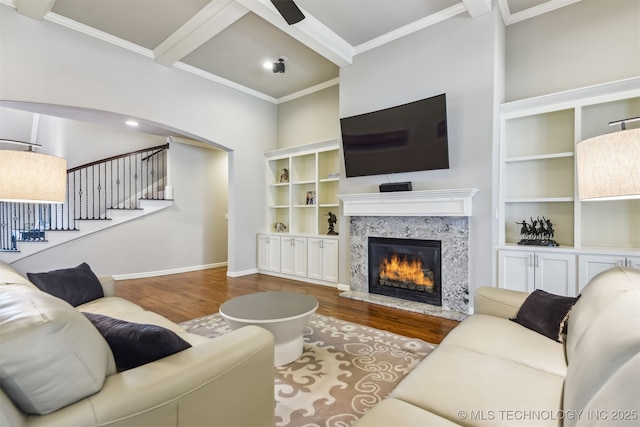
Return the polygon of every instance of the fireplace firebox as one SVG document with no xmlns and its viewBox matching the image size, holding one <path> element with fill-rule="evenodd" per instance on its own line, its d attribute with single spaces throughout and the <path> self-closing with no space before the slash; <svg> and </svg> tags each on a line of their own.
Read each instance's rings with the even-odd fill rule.
<svg viewBox="0 0 640 427">
<path fill-rule="evenodd" d="M 369 292 L 372 293 L 424 303 L 436 306 L 442 306 L 441 281 L 441 240 L 406 239 L 396 238 L 368 237 L 368 274 Z"/>
</svg>

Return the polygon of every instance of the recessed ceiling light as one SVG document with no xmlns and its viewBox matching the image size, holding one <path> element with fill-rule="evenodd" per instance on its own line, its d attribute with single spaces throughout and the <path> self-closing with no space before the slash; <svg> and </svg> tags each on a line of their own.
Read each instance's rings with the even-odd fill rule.
<svg viewBox="0 0 640 427">
<path fill-rule="evenodd" d="M 128 126 L 135 127 L 139 125 L 137 121 L 133 120 L 127 120 L 126 123 Z"/>
</svg>

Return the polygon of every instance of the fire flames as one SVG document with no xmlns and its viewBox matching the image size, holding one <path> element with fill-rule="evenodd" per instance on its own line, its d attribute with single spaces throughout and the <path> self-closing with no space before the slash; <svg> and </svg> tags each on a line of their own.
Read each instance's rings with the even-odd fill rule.
<svg viewBox="0 0 640 427">
<path fill-rule="evenodd" d="M 390 259 L 382 259 L 380 265 L 380 279 L 397 282 L 411 283 L 418 285 L 429 287 L 433 287 L 435 282 L 429 277 L 425 276 L 420 259 L 409 260 L 396 254 L 393 254 Z"/>
</svg>

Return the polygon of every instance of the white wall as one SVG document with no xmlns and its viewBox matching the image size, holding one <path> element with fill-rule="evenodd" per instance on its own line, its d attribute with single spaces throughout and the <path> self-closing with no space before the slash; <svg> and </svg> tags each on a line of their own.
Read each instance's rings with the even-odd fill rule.
<svg viewBox="0 0 640 427">
<path fill-rule="evenodd" d="M 67 162 L 68 169 L 99 160 L 137 150 L 166 144 L 166 138 L 159 136 L 134 132 L 129 132 L 105 126 L 50 116 L 40 115 L 37 141 L 42 147 L 41 151 L 63 157 Z"/>
<path fill-rule="evenodd" d="M 26 112 L 18 110 L 0 107 L 0 138 L 5 139 L 27 142 L 31 142 L 33 118 L 33 113 Z M 16 149 L 17 145 L 7 145 L 6 149 Z"/>
<path fill-rule="evenodd" d="M 492 187 L 492 169 L 494 138 L 494 113 L 496 92 L 501 93 L 501 87 L 496 87 L 495 76 L 502 75 L 501 62 L 495 59 L 502 57 L 502 26 L 495 12 L 472 20 L 464 14 L 368 52 L 356 56 L 353 65 L 341 69 L 340 100 L 340 118 L 392 106 L 444 93 L 447 97 L 450 169 L 379 176 L 342 179 L 340 183 L 340 193 L 355 193 L 378 192 L 378 185 L 384 182 L 411 181 L 415 190 L 462 188 L 474 187 L 480 190 L 473 200 L 473 215 L 470 222 L 470 289 L 492 283 L 492 246 L 493 242 Z M 349 264 L 346 243 L 342 243 L 340 283 L 348 283 Z M 346 233 L 341 233 L 341 241 L 347 239 Z M 346 221 L 340 228 L 346 230 Z"/>
<path fill-rule="evenodd" d="M 506 101 L 516 100 L 633 77 L 640 75 L 640 0 L 584 0 L 574 4 L 507 27 L 506 36 Z"/>
<path fill-rule="evenodd" d="M 229 149 L 229 269 L 230 273 L 255 270 L 256 234 L 264 224 L 265 193 L 261 183 L 264 177 L 264 152 L 276 147 L 277 107 L 270 103 L 175 69 L 160 66 L 150 59 L 45 21 L 41 22 L 18 15 L 13 8 L 0 5 L 0 61 L 2 68 L 0 75 L 0 100 L 60 105 L 118 113 L 164 125 L 196 139 Z M 175 253 L 175 242 L 168 238 L 162 239 L 162 231 L 175 226 L 169 211 L 155 214 L 154 220 L 147 220 L 159 234 L 150 251 L 136 251 L 135 263 L 142 262 L 144 272 L 164 270 L 170 265 L 185 267 L 197 265 L 203 260 L 201 251 L 191 251 L 187 245 L 180 247 L 180 254 Z M 87 245 L 81 249 L 87 255 L 108 255 L 112 273 L 132 271 L 134 260 L 117 250 L 118 239 L 94 237 L 76 245 Z M 63 259 L 66 249 L 53 250 L 49 256 Z M 175 198 L 187 196 L 178 191 Z M 200 224 L 194 223 L 188 227 L 200 228 Z"/>
</svg>

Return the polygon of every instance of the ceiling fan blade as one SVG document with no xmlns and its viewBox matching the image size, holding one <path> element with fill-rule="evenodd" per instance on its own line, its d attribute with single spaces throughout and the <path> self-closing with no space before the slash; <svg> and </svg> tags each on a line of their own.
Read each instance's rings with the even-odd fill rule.
<svg viewBox="0 0 640 427">
<path fill-rule="evenodd" d="M 271 0 L 272 3 L 288 24 L 292 25 L 299 22 L 305 18 L 304 14 L 301 11 L 294 2 L 293 0 Z"/>
</svg>

